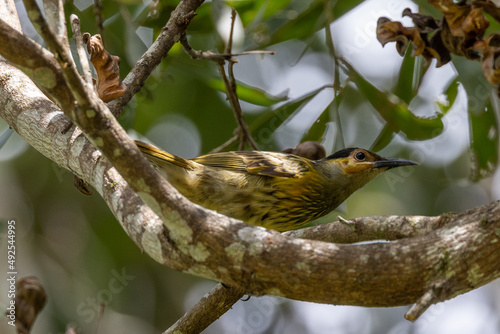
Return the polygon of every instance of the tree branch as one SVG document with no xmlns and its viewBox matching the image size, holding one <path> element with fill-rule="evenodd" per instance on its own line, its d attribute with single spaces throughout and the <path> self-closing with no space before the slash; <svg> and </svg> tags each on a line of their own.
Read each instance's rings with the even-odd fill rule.
<svg viewBox="0 0 500 334">
<path fill-rule="evenodd" d="M 219 72 L 226 88 L 227 99 L 229 100 L 235 115 L 238 125 L 236 133 L 240 137 L 239 150 L 243 150 L 247 141 L 254 150 L 258 150 L 258 148 L 245 121 L 237 93 L 237 87 L 233 69 L 235 62 L 232 58 L 228 60 L 228 77 L 226 76 L 224 64 L 218 63 Z M 232 46 L 234 27 L 236 16 L 236 12 L 234 8 L 232 8 L 231 17 L 231 24 L 228 44 L 225 51 L 228 55 L 232 53 Z"/>
<path fill-rule="evenodd" d="M 427 234 L 388 243 L 360 245 L 341 245 L 308 240 L 294 239 L 276 232 L 246 225 L 201 209 L 202 215 L 190 217 L 193 221 L 185 221 L 183 230 L 171 229 L 173 221 L 161 222 L 140 200 L 116 172 L 86 140 L 73 134 L 63 135 L 58 131 L 62 118 L 56 107 L 40 95 L 24 96 L 21 92 L 35 89 L 28 78 L 24 77 L 7 64 L 3 62 L 0 67 L 1 88 L 0 101 L 0 115 L 34 147 L 61 165 L 72 169 L 98 189 L 125 230 L 142 249 L 159 262 L 185 272 L 221 281 L 256 295 L 271 294 L 297 299 L 328 303 L 373 306 L 396 306 L 414 302 L 424 295 L 435 282 L 447 274 L 451 277 L 446 282 L 446 294 L 439 297 L 440 301 L 478 287 L 500 276 L 499 262 L 500 206 L 498 201 L 458 215 L 443 215 Z M 388 223 L 386 234 L 398 234 L 401 225 Z M 416 221 L 421 223 L 422 217 L 406 217 L 400 220 L 410 226 Z M 373 218 L 357 219 L 369 225 Z M 170 220 L 183 220 L 176 214 Z M 469 275 L 470 268 L 474 268 L 475 275 Z M 76 157 L 70 152 L 80 152 Z M 198 224 L 193 228 L 191 222 Z M 432 229 L 442 224 L 441 228 Z"/>
<path fill-rule="evenodd" d="M 191 20 L 195 15 L 196 10 L 205 0 L 181 0 L 179 4 L 171 14 L 170 18 L 155 41 L 136 63 L 130 72 L 125 78 L 123 82 L 128 88 L 126 93 L 120 98 L 110 103 L 109 107 L 113 115 L 118 117 L 121 113 L 123 109 L 131 99 L 142 87 L 147 79 L 153 71 L 167 55 L 172 46 L 179 41 L 180 36 L 184 33 Z"/>
<path fill-rule="evenodd" d="M 60 68 L 52 53 L 24 35 L 18 30 L 12 28 L 8 23 L 3 21 L 3 15 L 0 21 L 0 54 L 7 60 L 14 63 L 32 79 L 44 93 L 64 109 L 69 110 L 74 107 L 74 99 L 67 85 Z"/>
<path fill-rule="evenodd" d="M 50 24 L 50 27 L 56 36 L 69 48 L 68 36 L 67 34 L 65 17 L 64 13 L 63 0 L 44 0 L 43 3 L 44 10 L 47 22 Z"/>
<path fill-rule="evenodd" d="M 226 88 L 226 94 L 229 101 L 232 107 L 234 114 L 236 120 L 238 124 L 235 134 L 239 137 L 239 143 L 238 150 L 244 150 L 245 143 L 248 141 L 253 150 L 258 150 L 258 147 L 254 140 L 248 127 L 244 119 L 243 114 L 239 100 L 237 95 L 235 82 L 234 77 L 230 79 L 226 76 L 224 64 L 217 63 L 220 75 L 224 84 Z M 232 68 L 233 62 L 229 61 L 229 67 Z M 233 73 L 231 70 L 230 74 L 230 78 Z"/>
<path fill-rule="evenodd" d="M 162 334 L 192 333 L 191 334 L 200 333 L 225 313 L 240 299 L 244 296 L 244 290 L 237 288 L 226 287 L 219 283 L 212 291 L 207 294 L 191 309 L 173 325 Z"/>
<path fill-rule="evenodd" d="M 81 32 L 80 23 L 79 17 L 73 14 L 70 17 L 74 40 L 77 51 L 78 56 L 82 69 L 82 76 L 85 82 L 88 86 L 93 87 L 93 83 L 92 78 L 90 67 Z"/>
<path fill-rule="evenodd" d="M 405 313 L 405 318 L 410 321 L 415 321 L 421 315 L 433 304 L 439 302 L 439 295 L 441 294 L 441 290 L 446 287 L 446 281 L 442 280 L 437 282 L 426 291 L 423 296 L 419 298 L 417 302 Z"/>
<path fill-rule="evenodd" d="M 106 106 L 96 95 L 93 89 L 86 86 L 77 71 L 69 51 L 48 26 L 34 0 L 24 0 L 28 10 L 29 16 L 39 28 L 50 48 L 56 53 L 56 57 L 66 82 L 78 104 L 77 113 L 74 108 L 64 110 L 66 114 L 82 131 L 85 135 L 103 154 L 115 167 L 120 174 L 125 177 L 128 183 L 142 198 L 164 221 L 168 221 L 167 217 L 177 216 L 184 217 L 197 214 L 197 208 L 189 205 L 188 201 L 179 194 L 169 183 L 165 181 L 142 154 L 117 121 L 110 113 Z M 179 210 L 174 204 L 168 202 L 179 197 L 188 205 Z M 180 222 L 176 219 L 170 227 L 173 229 L 182 228 L 182 225 L 176 225 Z M 0 49 L 3 55 L 11 50 Z"/>
<path fill-rule="evenodd" d="M 449 221 L 449 214 L 434 217 L 420 216 L 378 216 L 354 218 L 349 220 L 349 225 L 337 223 L 317 225 L 312 227 L 289 231 L 282 234 L 295 238 L 309 239 L 334 243 L 351 243 L 376 240 L 394 240 L 422 236 L 443 226 Z"/>
</svg>

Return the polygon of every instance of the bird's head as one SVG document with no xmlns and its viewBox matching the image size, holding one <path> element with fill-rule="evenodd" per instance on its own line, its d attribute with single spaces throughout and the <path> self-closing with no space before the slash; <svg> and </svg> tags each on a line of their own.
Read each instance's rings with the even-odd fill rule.
<svg viewBox="0 0 500 334">
<path fill-rule="evenodd" d="M 370 151 L 359 148 L 345 148 L 325 158 L 325 160 L 330 160 L 338 165 L 346 175 L 352 175 L 375 172 L 378 173 L 392 168 L 411 165 L 419 165 L 416 162 L 409 160 L 402 159 L 384 158 Z"/>
<path fill-rule="evenodd" d="M 385 158 L 367 150 L 359 148 L 345 148 L 323 159 L 325 167 L 325 171 L 330 170 L 335 174 L 334 178 L 338 180 L 345 179 L 345 185 L 352 191 L 361 187 L 386 170 L 397 167 L 413 165 L 419 164 L 411 160 L 399 159 Z M 340 174 L 345 177 L 339 178 Z"/>
</svg>

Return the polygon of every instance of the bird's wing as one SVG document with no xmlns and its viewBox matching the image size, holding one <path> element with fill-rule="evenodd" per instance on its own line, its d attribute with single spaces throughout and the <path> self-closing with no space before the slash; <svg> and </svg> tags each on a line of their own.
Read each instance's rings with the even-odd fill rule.
<svg viewBox="0 0 500 334">
<path fill-rule="evenodd" d="M 252 151 L 239 151 L 237 152 L 224 152 L 205 155 L 192 159 L 193 161 L 209 167 L 219 168 L 229 170 L 244 172 L 257 175 L 264 175 L 272 177 L 293 177 L 310 169 L 310 165 L 306 159 L 290 154 L 272 152 Z"/>
</svg>

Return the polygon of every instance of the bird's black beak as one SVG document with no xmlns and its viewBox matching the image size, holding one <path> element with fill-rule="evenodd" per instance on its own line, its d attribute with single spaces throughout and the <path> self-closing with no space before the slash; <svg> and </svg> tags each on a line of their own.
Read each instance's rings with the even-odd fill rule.
<svg viewBox="0 0 500 334">
<path fill-rule="evenodd" d="M 377 161 L 375 161 L 375 168 L 387 168 L 389 169 L 397 167 L 412 165 L 419 165 L 418 163 L 410 160 L 400 159 L 395 158 L 393 159 L 385 159 Z"/>
</svg>

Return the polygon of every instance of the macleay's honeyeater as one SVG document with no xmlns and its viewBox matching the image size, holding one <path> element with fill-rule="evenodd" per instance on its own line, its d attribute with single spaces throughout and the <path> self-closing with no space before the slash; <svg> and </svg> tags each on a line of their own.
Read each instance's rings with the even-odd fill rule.
<svg viewBox="0 0 500 334">
<path fill-rule="evenodd" d="M 149 144 L 137 141 L 137 145 L 147 158 L 157 166 L 165 177 L 175 188 L 192 202 L 247 223 L 281 231 L 291 230 L 323 216 L 335 209 L 355 191 L 362 187 L 382 172 L 399 166 L 416 165 L 413 161 L 401 159 L 387 159 L 366 150 L 358 148 L 345 148 L 321 160 L 312 160 L 292 154 L 272 152 L 254 151 L 225 152 L 210 154 L 191 159 L 184 159 L 161 150 Z"/>
</svg>

